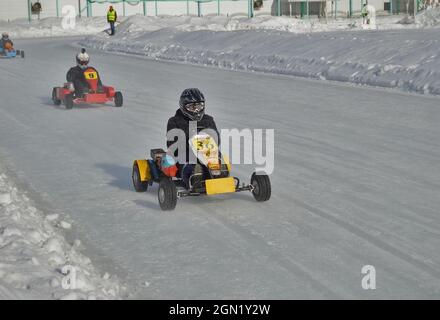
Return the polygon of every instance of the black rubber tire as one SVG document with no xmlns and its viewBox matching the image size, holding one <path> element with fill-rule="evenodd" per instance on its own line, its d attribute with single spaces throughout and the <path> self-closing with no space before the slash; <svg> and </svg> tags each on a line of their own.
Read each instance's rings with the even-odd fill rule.
<svg viewBox="0 0 440 320">
<path fill-rule="evenodd" d="M 52 95 L 52 100 L 55 106 L 56 104 L 57 106 L 61 104 L 61 99 L 60 101 L 57 97 L 56 90 L 56 88 L 53 88 Z"/>
<path fill-rule="evenodd" d="M 25 58 L 25 54 L 24 51 L 21 51 L 20 54 L 21 58 Z"/>
<path fill-rule="evenodd" d="M 159 184 L 158 195 L 158 199 L 160 207 L 163 211 L 165 211 L 174 210 L 176 206 L 177 202 L 177 189 L 174 183 L 171 179 L 165 177 L 161 180 Z"/>
<path fill-rule="evenodd" d="M 252 184 L 254 188 L 252 191 L 253 197 L 254 195 L 255 200 L 260 202 L 269 200 L 271 196 L 271 185 L 270 180 L 268 175 L 264 174 L 259 174 L 253 173 L 252 177 L 251 178 L 251 186 Z"/>
<path fill-rule="evenodd" d="M 123 97 L 122 93 L 118 91 L 118 92 L 115 93 L 114 101 L 115 103 L 115 107 L 122 107 L 123 105 Z"/>
<path fill-rule="evenodd" d="M 73 94 L 70 94 L 66 95 L 64 99 L 65 99 L 64 102 L 66 109 L 72 109 L 73 107 L 74 102 L 73 104 L 74 97 L 73 99 Z"/>
<path fill-rule="evenodd" d="M 142 182 L 140 178 L 140 173 L 139 168 L 137 163 L 136 162 L 133 166 L 132 177 L 133 185 L 135 189 L 136 192 L 146 192 L 148 188 L 148 182 Z"/>
</svg>

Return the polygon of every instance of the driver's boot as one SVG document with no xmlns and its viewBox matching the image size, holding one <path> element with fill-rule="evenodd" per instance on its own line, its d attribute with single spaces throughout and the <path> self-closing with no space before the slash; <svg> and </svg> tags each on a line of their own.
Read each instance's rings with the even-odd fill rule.
<svg viewBox="0 0 440 320">
<path fill-rule="evenodd" d="M 200 188 L 202 184 L 201 183 L 203 180 L 203 168 L 201 164 L 196 164 L 194 167 L 192 176 L 191 181 L 194 190 L 194 187 L 198 189 L 199 188 Z"/>
</svg>

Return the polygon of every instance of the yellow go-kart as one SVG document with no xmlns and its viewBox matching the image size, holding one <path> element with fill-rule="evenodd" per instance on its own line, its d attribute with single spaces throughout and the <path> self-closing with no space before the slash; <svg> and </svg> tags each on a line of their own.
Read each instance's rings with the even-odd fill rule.
<svg viewBox="0 0 440 320">
<path fill-rule="evenodd" d="M 159 205 L 162 210 L 173 210 L 177 203 L 177 199 L 189 196 L 210 195 L 239 192 L 244 191 L 250 191 L 257 201 L 266 201 L 270 199 L 271 193 L 271 184 L 268 175 L 254 172 L 251 177 L 250 184 L 240 183 L 239 178 L 230 176 L 230 165 L 225 156 L 221 156 L 219 152 L 218 147 L 214 139 L 208 135 L 196 135 L 190 141 L 191 148 L 198 160 L 200 171 L 196 170 L 190 176 L 188 181 L 184 181 L 180 176 L 178 168 L 173 158 L 161 149 L 151 149 L 151 159 L 147 159 L 135 160 L 133 164 L 132 178 L 134 187 L 137 192 L 145 192 L 154 183 L 159 183 L 158 196 Z"/>
</svg>

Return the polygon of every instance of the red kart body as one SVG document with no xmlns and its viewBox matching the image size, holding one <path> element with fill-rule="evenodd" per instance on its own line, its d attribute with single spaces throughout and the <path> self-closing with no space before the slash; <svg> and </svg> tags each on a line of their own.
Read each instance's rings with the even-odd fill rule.
<svg viewBox="0 0 440 320">
<path fill-rule="evenodd" d="M 123 103 L 121 92 L 115 91 L 114 87 L 106 86 L 98 87 L 99 79 L 98 74 L 94 68 L 89 68 L 84 71 L 84 75 L 89 87 L 89 91 L 84 93 L 83 97 L 75 97 L 74 92 L 75 92 L 73 84 L 69 82 L 65 83 L 63 87 L 57 87 L 53 88 L 52 99 L 55 105 L 59 105 L 63 102 L 67 109 L 71 109 L 74 104 L 104 104 L 108 102 L 114 102 L 116 107 L 121 107 Z"/>
<path fill-rule="evenodd" d="M 86 92 L 82 98 L 74 98 L 72 103 L 78 104 L 82 103 L 97 104 L 101 104 L 113 101 L 115 96 L 115 91 L 113 87 L 103 86 L 101 92 L 90 90 L 87 94 Z M 66 96 L 74 93 L 73 86 L 72 88 L 71 83 L 65 83 L 63 87 L 59 87 L 55 88 L 56 90 L 56 96 L 59 100 L 64 101 Z"/>
</svg>

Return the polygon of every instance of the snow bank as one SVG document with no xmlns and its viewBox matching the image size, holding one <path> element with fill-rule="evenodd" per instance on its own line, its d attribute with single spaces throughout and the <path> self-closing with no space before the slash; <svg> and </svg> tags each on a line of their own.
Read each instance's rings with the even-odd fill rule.
<svg viewBox="0 0 440 320">
<path fill-rule="evenodd" d="M 127 32 L 137 32 L 154 31 L 166 28 L 175 28 L 181 31 L 197 31 L 201 30 L 222 31 L 249 30 L 274 30 L 301 33 L 318 32 L 361 29 L 359 19 L 348 20 L 344 19 L 335 20 L 299 19 L 288 17 L 277 17 L 269 15 L 262 15 L 250 19 L 243 17 L 209 16 L 201 18 L 192 16 L 157 16 L 159 17 L 135 15 L 128 18 L 121 17 L 120 30 Z M 76 24 L 74 29 L 63 29 L 62 24 L 63 18 L 46 18 L 39 20 L 33 20 L 29 23 L 26 19 L 19 19 L 8 22 L 0 20 L 0 31 L 9 33 L 13 39 L 24 38 L 53 37 L 67 36 L 88 35 L 102 32 L 110 27 L 104 17 L 76 18 Z M 378 28 L 382 30 L 390 29 L 409 28 L 399 23 L 399 16 L 389 17 L 378 17 Z"/>
<path fill-rule="evenodd" d="M 416 24 L 422 27 L 428 27 L 439 26 L 440 24 L 440 7 L 430 7 L 425 10 L 421 12 L 417 15 L 415 20 Z"/>
<path fill-rule="evenodd" d="M 77 239 L 73 244 L 68 243 L 63 236 L 62 228 L 70 228 L 70 223 L 61 220 L 59 214 L 47 215 L 35 208 L 25 194 L 18 190 L 5 174 L 0 174 L 0 300 L 5 299 L 119 299 L 123 290 L 116 277 L 110 277 L 107 273 L 100 275 L 89 259 L 79 252 L 81 245 Z"/>
<path fill-rule="evenodd" d="M 26 21 L 0 22 L 0 29 L 9 31 L 14 38 L 84 35 L 91 35 L 80 43 L 91 48 L 116 52 L 143 55 L 150 58 L 214 66 L 222 68 L 284 74 L 327 80 L 334 80 L 366 85 L 395 88 L 419 93 L 440 94 L 439 74 L 440 70 L 439 55 L 438 29 L 431 27 L 438 25 L 440 20 L 440 8 L 432 8 L 420 13 L 415 20 L 409 17 L 391 16 L 377 18 L 377 30 L 363 30 L 359 19 L 320 20 L 314 19 L 297 19 L 289 17 L 258 16 L 251 19 L 243 17 L 209 16 L 200 18 L 192 16 L 167 16 L 155 17 L 138 15 L 123 19 L 117 28 L 117 35 L 110 38 L 105 31 L 108 26 L 104 18 L 100 17 L 77 19 L 76 29 L 64 30 L 61 25 L 61 19 L 51 18 L 35 21 L 30 24 Z"/>
<path fill-rule="evenodd" d="M 86 35 L 101 32 L 109 27 L 105 19 L 101 17 L 88 18 L 84 17 L 80 19 L 77 17 L 75 28 L 73 29 L 64 29 L 62 26 L 62 18 L 47 18 L 39 20 L 34 20 L 29 23 L 28 21 L 24 19 L 14 20 L 10 22 L 4 21 L 0 21 L 0 31 L 9 33 L 12 39 L 28 38 L 52 37 Z"/>
<path fill-rule="evenodd" d="M 215 31 L 261 30 L 274 30 L 295 33 L 324 32 L 350 30 L 362 30 L 361 19 L 318 19 L 314 18 L 306 19 L 301 19 L 284 16 L 280 17 L 268 15 L 262 15 L 251 18 L 242 17 L 216 16 L 194 17 L 196 16 L 147 16 L 135 15 L 124 20 L 119 26 L 119 32 L 135 34 L 139 32 L 151 31 L 155 31 L 166 28 L 173 28 L 178 30 L 187 32 L 204 30 Z M 398 29 L 414 27 L 399 23 L 402 17 L 396 16 L 384 16 L 377 17 L 379 30 Z"/>
<path fill-rule="evenodd" d="M 180 17 L 172 19 L 136 16 L 128 19 L 120 25 L 116 36 L 112 37 L 101 34 L 88 37 L 79 42 L 83 46 L 107 51 L 142 55 L 150 58 L 213 66 L 233 70 L 242 70 L 284 74 L 326 80 L 344 81 L 359 84 L 393 88 L 420 93 L 440 94 L 440 79 L 439 38 L 435 29 L 414 29 L 414 23 L 407 29 L 403 23 L 398 25 L 405 30 L 381 31 L 360 31 L 356 25 L 345 26 L 344 32 L 293 33 L 279 31 L 286 18 L 236 19 L 221 17 L 197 18 L 191 17 Z"/>
</svg>

